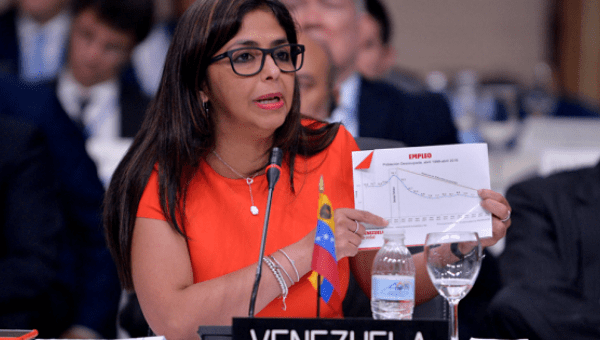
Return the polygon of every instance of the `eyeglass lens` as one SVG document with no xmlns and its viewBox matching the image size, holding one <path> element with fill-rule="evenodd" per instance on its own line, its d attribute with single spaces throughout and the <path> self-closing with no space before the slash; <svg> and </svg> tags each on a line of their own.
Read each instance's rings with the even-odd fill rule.
<svg viewBox="0 0 600 340">
<path fill-rule="evenodd" d="M 251 75 L 260 72 L 264 62 L 263 50 L 256 48 L 243 48 L 245 49 L 234 50 L 230 57 L 232 66 L 235 72 L 241 75 Z M 273 59 L 282 72 L 292 72 L 297 71 L 302 62 L 303 53 L 300 47 L 292 45 L 293 46 L 286 45 L 275 49 L 270 53 Z"/>
</svg>

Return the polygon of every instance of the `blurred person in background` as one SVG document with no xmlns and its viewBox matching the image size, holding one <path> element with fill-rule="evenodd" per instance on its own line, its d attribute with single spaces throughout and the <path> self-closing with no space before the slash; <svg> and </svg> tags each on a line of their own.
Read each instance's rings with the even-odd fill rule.
<svg viewBox="0 0 600 340">
<path fill-rule="evenodd" d="M 336 86 L 339 90 L 339 102 L 328 121 L 342 122 L 353 136 L 382 138 L 398 140 L 409 146 L 416 146 L 457 143 L 457 133 L 447 104 L 441 95 L 426 93 L 416 95 L 403 92 L 391 85 L 380 82 L 367 80 L 359 74 L 356 63 L 360 46 L 360 32 L 364 23 L 365 6 L 362 0 L 339 0 L 332 2 L 324 2 L 317 0 L 283 0 L 300 26 L 301 34 L 305 34 L 326 45 L 331 53 L 336 72 Z"/>
<path fill-rule="evenodd" d="M 0 72 L 6 72 L 19 75 L 24 81 L 34 83 L 47 81 L 55 78 L 64 63 L 68 33 L 71 21 L 70 6 L 72 0 L 15 0 L 13 7 L 0 16 Z"/>
<path fill-rule="evenodd" d="M 121 291 L 114 263 L 106 246 L 101 227 L 101 207 L 104 194 L 104 189 L 98 177 L 95 165 L 86 152 L 82 134 L 62 109 L 54 93 L 47 87 L 26 85 L 15 76 L 4 74 L 0 76 L 0 112 L 13 118 L 39 127 L 47 142 L 51 159 L 51 168 L 47 169 L 57 175 L 59 202 L 67 229 L 64 245 L 60 247 L 59 280 L 67 287 L 72 296 L 59 303 L 68 310 L 68 324 L 55 325 L 61 328 L 59 338 L 114 338 L 116 334 L 116 318 Z M 57 315 L 62 311 L 56 308 Z"/>
<path fill-rule="evenodd" d="M 95 149 L 107 151 L 99 154 L 91 153 L 99 168 L 102 182 L 107 183 L 112 172 L 103 162 L 116 165 L 120 159 L 112 161 L 106 154 L 113 155 L 120 158 L 121 154 L 110 149 L 121 138 L 133 138 L 141 126 L 145 112 L 150 100 L 143 92 L 136 81 L 129 78 L 124 70 L 130 65 L 131 54 L 135 46 L 146 37 L 152 26 L 153 2 L 144 0 L 76 0 L 73 4 L 73 23 L 69 38 L 69 45 L 67 63 L 56 81 L 51 83 L 63 108 L 71 118 L 80 128 L 88 143 L 94 143 Z"/>
<path fill-rule="evenodd" d="M 507 192 L 506 196 L 512 208 L 512 218 L 514 226 L 506 234 L 505 249 L 499 259 L 504 288 L 498 293 L 492 302 L 490 310 L 491 324 L 495 329 L 495 338 L 527 338 L 531 340 L 570 339 L 600 339 L 600 235 L 600 162 L 595 166 L 559 172 L 547 177 L 538 177 L 515 184 Z"/>
<path fill-rule="evenodd" d="M 0 104 L 0 201 L 3 202 L 0 211 L 0 326 L 6 329 L 38 329 L 40 337 L 49 338 L 59 337 L 64 330 L 69 325 L 71 304 L 65 302 L 71 301 L 73 297 L 67 286 L 60 279 L 59 267 L 61 246 L 66 232 L 65 226 L 56 191 L 56 178 L 51 170 L 52 163 L 49 154 L 49 149 L 43 134 L 33 125 L 5 115 L 6 108 Z"/>
<path fill-rule="evenodd" d="M 330 53 L 327 49 L 327 47 L 302 33 L 299 37 L 299 43 L 305 45 L 304 62 L 302 68 L 296 72 L 299 85 L 301 100 L 301 112 L 314 118 L 320 120 L 328 120 L 336 101 L 336 94 L 334 88 L 334 71 Z"/>
<path fill-rule="evenodd" d="M 365 19 L 360 34 L 361 46 L 357 58 L 357 68 L 361 75 L 368 79 L 384 81 L 398 87 L 403 91 L 411 93 L 426 92 L 426 87 L 422 79 L 415 73 L 395 65 L 397 57 L 397 52 L 392 44 L 392 40 L 393 27 L 391 19 L 386 8 L 382 2 L 378 0 L 365 0 L 366 10 Z"/>
<path fill-rule="evenodd" d="M 154 0 L 156 11 L 155 22 L 151 31 L 146 39 L 135 48 L 132 55 L 132 63 L 135 71 L 135 75 L 146 95 L 153 97 L 159 86 L 167 53 L 177 21 L 194 0 Z"/>
<path fill-rule="evenodd" d="M 392 31 L 391 22 L 386 9 L 379 0 L 365 0 L 367 12 L 360 34 L 361 35 L 360 42 L 361 46 L 357 58 L 357 69 L 365 78 L 372 79 L 384 79 L 388 74 L 395 63 L 396 59 L 396 52 L 394 48 L 391 44 L 391 35 Z"/>
<path fill-rule="evenodd" d="M 171 40 L 173 31 L 177 17 L 174 9 L 175 5 L 173 0 L 152 0 L 154 3 L 154 15 L 152 27 L 146 38 L 135 47 L 132 53 L 131 60 L 135 74 L 141 88 L 147 96 L 153 97 L 158 88 L 163 69 L 166 56 Z"/>
</svg>

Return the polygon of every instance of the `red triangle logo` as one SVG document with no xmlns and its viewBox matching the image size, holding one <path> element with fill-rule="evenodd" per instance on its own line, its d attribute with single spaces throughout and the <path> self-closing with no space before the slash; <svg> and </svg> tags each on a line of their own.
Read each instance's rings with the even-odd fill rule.
<svg viewBox="0 0 600 340">
<path fill-rule="evenodd" d="M 374 151 L 370 151 L 372 152 L 359 164 L 354 168 L 356 169 L 369 169 L 370 167 Z"/>
</svg>

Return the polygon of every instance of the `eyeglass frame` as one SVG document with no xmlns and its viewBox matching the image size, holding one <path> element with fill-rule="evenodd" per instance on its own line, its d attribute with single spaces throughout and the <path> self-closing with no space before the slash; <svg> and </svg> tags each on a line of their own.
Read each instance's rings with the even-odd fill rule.
<svg viewBox="0 0 600 340">
<path fill-rule="evenodd" d="M 229 58 L 230 64 L 232 69 L 235 74 L 242 76 L 254 76 L 262 71 L 267 54 L 269 54 L 280 71 L 284 73 L 290 73 L 299 71 L 303 65 L 304 58 L 305 46 L 301 44 L 284 44 L 267 49 L 256 47 L 244 47 L 231 50 L 225 52 L 221 54 L 215 56 L 210 60 L 209 65 L 225 58 Z M 262 58 L 261 63 L 259 69 L 255 72 L 251 74 L 241 74 L 237 72 L 233 63 L 232 56 L 236 51 L 249 49 L 260 50 L 262 53 Z M 282 69 L 278 64 L 273 54 L 277 50 L 287 46 L 296 46 L 300 48 L 300 53 L 297 54 L 302 56 L 301 61 L 299 66 L 295 70 L 291 71 L 286 71 Z"/>
</svg>

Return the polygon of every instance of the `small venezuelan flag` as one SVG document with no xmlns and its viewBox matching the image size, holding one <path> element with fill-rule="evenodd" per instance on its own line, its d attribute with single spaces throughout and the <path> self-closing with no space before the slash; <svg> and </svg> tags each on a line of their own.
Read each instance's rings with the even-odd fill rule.
<svg viewBox="0 0 600 340">
<path fill-rule="evenodd" d="M 318 286 L 317 281 L 322 276 L 320 287 L 320 296 L 328 305 L 333 306 L 341 300 L 339 293 L 339 276 L 336 256 L 335 251 L 335 244 L 334 231 L 335 229 L 333 211 L 331 204 L 328 198 L 324 193 L 324 188 L 323 177 L 321 177 L 319 185 L 318 220 L 311 269 L 314 271 L 309 279 L 316 290 Z"/>
</svg>

